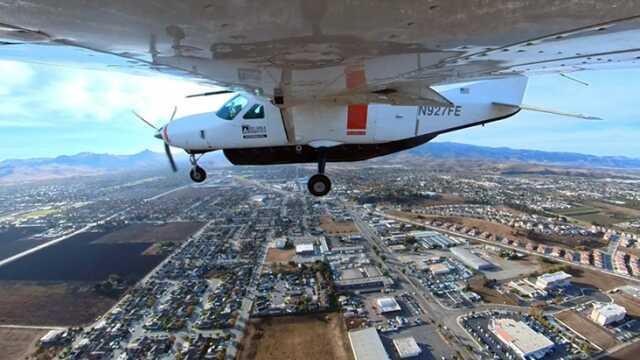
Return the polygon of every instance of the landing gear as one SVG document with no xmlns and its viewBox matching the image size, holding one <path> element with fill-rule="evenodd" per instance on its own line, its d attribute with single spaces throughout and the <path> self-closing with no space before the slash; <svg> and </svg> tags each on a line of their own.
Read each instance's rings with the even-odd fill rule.
<svg viewBox="0 0 640 360">
<path fill-rule="evenodd" d="M 326 161 L 326 148 L 318 148 L 319 155 L 318 162 L 318 174 L 313 175 L 309 180 L 307 186 L 309 191 L 312 195 L 320 197 L 325 195 L 329 193 L 331 189 L 331 182 L 329 178 L 325 174 L 324 176 Z"/>
<path fill-rule="evenodd" d="M 189 174 L 191 179 L 196 183 L 200 183 L 206 180 L 207 176 L 207 174 L 205 170 L 197 164 L 197 160 L 194 154 L 190 155 L 190 161 L 192 165 L 192 169 L 191 169 Z"/>
<path fill-rule="evenodd" d="M 310 193 L 315 196 L 323 196 L 329 193 L 331 189 L 331 182 L 329 178 L 323 174 L 316 174 L 311 177 L 308 182 L 307 186 Z"/>
</svg>

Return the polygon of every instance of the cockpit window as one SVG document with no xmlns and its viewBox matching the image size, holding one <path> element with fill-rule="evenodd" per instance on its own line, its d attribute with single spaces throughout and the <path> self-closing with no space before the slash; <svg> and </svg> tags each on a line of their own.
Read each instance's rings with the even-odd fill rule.
<svg viewBox="0 0 640 360">
<path fill-rule="evenodd" d="M 243 117 L 245 119 L 263 119 L 264 117 L 264 106 L 260 104 L 254 104 L 245 114 Z"/>
<path fill-rule="evenodd" d="M 247 105 L 248 99 L 240 95 L 239 95 L 229 100 L 227 103 L 226 103 L 217 111 L 216 115 L 223 119 L 230 120 L 234 119 L 237 114 Z"/>
</svg>

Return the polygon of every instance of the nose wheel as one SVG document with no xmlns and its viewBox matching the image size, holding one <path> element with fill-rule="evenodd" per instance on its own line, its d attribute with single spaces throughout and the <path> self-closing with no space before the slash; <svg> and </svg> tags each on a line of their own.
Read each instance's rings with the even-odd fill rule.
<svg viewBox="0 0 640 360">
<path fill-rule="evenodd" d="M 192 168 L 189 173 L 191 180 L 197 183 L 200 183 L 206 180 L 207 176 L 207 174 L 205 170 L 197 164 L 197 160 L 194 155 L 190 155 L 190 161 L 192 165 Z"/>
<path fill-rule="evenodd" d="M 324 196 L 330 192 L 331 188 L 331 182 L 329 178 L 325 174 L 324 176 L 326 161 L 326 148 L 318 149 L 319 153 L 318 166 L 318 174 L 313 175 L 309 180 L 307 186 L 310 193 L 315 196 Z"/>
</svg>

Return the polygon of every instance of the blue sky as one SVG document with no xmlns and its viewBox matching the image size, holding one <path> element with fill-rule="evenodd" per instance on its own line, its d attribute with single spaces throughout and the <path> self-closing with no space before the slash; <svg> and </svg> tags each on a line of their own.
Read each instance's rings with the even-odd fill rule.
<svg viewBox="0 0 640 360">
<path fill-rule="evenodd" d="M 148 149 L 161 151 L 163 145 L 153 136 L 153 131 L 131 116 L 132 109 L 158 124 L 164 123 L 171 114 L 174 104 L 178 104 L 178 114 L 195 111 L 193 103 L 185 105 L 184 95 L 206 90 L 202 85 L 165 77 L 146 77 L 92 70 L 79 70 L 62 67 L 6 61 L 0 62 L 0 159 L 14 158 L 47 157 L 86 151 L 104 153 L 126 154 Z M 606 121 L 588 121 L 524 111 L 508 120 L 439 136 L 436 141 L 451 141 L 479 145 L 576 152 L 600 155 L 621 155 L 640 158 L 640 98 L 640 70 L 608 70 L 572 74 L 575 78 L 588 82 L 591 86 L 584 86 L 557 75 L 536 76 L 531 78 L 524 102 L 529 105 L 600 116 Z M 217 108 L 221 99 L 205 98 L 196 105 L 198 111 Z"/>
</svg>

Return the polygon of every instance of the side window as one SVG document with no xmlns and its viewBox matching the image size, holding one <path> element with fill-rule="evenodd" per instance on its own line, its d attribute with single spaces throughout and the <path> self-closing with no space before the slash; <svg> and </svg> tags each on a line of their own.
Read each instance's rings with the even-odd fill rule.
<svg viewBox="0 0 640 360">
<path fill-rule="evenodd" d="M 246 119 L 263 119 L 264 117 L 264 106 L 260 104 L 255 104 L 244 114 L 243 118 Z"/>
<path fill-rule="evenodd" d="M 223 119 L 230 120 L 234 119 L 237 114 L 247 105 L 248 101 L 244 96 L 239 95 L 231 99 L 220 108 L 216 113 L 217 116 Z"/>
</svg>

